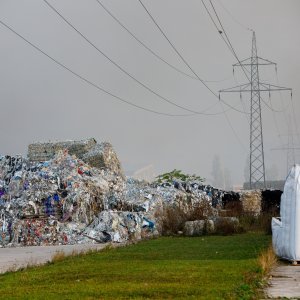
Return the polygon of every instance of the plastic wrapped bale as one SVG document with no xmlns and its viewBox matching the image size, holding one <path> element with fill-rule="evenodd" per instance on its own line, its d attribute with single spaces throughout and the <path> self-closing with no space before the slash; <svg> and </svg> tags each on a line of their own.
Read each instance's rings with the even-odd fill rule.
<svg viewBox="0 0 300 300">
<path fill-rule="evenodd" d="M 294 261 L 300 261 L 300 165 L 295 165 L 291 170 L 286 180 L 284 187 L 284 191 L 281 197 L 280 212 L 280 218 L 272 218 L 272 237 L 273 247 L 277 255 L 282 258 Z"/>
<path fill-rule="evenodd" d="M 243 211 L 247 213 L 251 213 L 255 215 L 259 215 L 261 212 L 261 192 L 257 190 L 252 190 L 254 191 L 249 191 L 241 192 L 241 196 L 240 198 L 242 203 L 243 209 Z"/>
</svg>

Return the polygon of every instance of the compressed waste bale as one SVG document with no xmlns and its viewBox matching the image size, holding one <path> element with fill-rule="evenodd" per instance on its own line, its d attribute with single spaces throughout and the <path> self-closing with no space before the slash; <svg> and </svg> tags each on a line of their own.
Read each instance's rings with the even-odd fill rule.
<svg viewBox="0 0 300 300">
<path fill-rule="evenodd" d="M 88 152 L 84 154 L 82 158 L 85 162 L 94 167 L 101 169 L 107 169 L 120 176 L 124 177 L 124 174 L 122 169 L 121 164 L 111 144 L 107 142 L 102 142 L 104 143 L 97 144 Z"/>
<path fill-rule="evenodd" d="M 111 144 L 107 142 L 102 142 L 99 145 L 95 139 L 91 138 L 86 140 L 76 141 L 43 142 L 33 143 L 28 146 L 28 157 L 29 161 L 34 162 L 40 162 L 47 161 L 53 159 L 56 154 L 60 151 L 67 150 L 70 155 L 74 155 L 78 158 L 89 164 L 90 166 L 95 167 L 101 169 L 106 169 L 120 176 L 125 177 L 119 160 Z"/>
<path fill-rule="evenodd" d="M 183 231 L 185 236 L 199 236 L 204 234 L 205 232 L 206 226 L 206 221 L 204 220 L 197 220 L 195 221 L 189 221 L 185 222 Z"/>
<path fill-rule="evenodd" d="M 255 215 L 259 215 L 261 212 L 261 191 L 257 190 L 252 190 L 254 191 L 247 191 L 241 192 L 241 194 L 240 198 L 242 203 L 243 209 L 244 212 L 251 213 Z"/>
<path fill-rule="evenodd" d="M 210 233 L 214 231 L 214 220 L 206 220 L 202 228 L 202 221 L 218 214 L 218 208 L 222 207 L 222 202 L 225 192 L 203 184 L 195 179 L 191 181 L 177 181 L 151 184 L 129 178 L 125 180 L 120 164 L 112 147 L 109 143 L 98 143 L 93 139 L 82 141 L 74 141 L 34 144 L 29 147 L 28 160 L 21 157 L 0 156 L 0 246 L 70 244 L 92 242 L 121 242 L 149 237 L 163 232 L 164 219 L 167 208 L 177 209 L 191 219 L 200 221 L 192 235 L 202 232 Z"/>
<path fill-rule="evenodd" d="M 76 141 L 67 141 L 39 142 L 28 145 L 28 159 L 33 162 L 38 162 L 47 161 L 51 159 L 60 151 L 67 150 L 70 155 L 76 155 L 77 158 L 82 158 L 82 156 L 93 148 L 97 143 L 95 139 L 91 138 L 86 140 Z"/>
<path fill-rule="evenodd" d="M 65 243 L 73 244 L 79 241 L 80 227 L 89 225 L 94 219 L 105 207 L 105 196 L 112 186 L 123 186 L 123 179 L 109 172 L 93 168 L 74 156 L 70 156 L 67 151 L 60 151 L 50 160 L 45 162 L 28 164 L 23 168 L 10 175 L 9 180 L 0 182 L 0 218 L 2 237 L 0 243 L 4 246 L 9 244 L 34 245 Z M 0 161 L 0 172 L 7 177 L 7 171 L 10 167 L 10 162 L 6 157 Z M 41 230 L 36 227 L 42 227 L 48 223 L 55 223 L 55 231 L 52 225 L 46 227 L 52 231 L 45 234 L 40 234 Z M 77 226 L 68 226 L 73 222 Z"/>
</svg>

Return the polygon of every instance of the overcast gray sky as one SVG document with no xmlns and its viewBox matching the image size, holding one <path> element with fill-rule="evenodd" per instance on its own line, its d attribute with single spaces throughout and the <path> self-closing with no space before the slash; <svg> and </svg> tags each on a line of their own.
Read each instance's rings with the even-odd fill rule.
<svg viewBox="0 0 300 300">
<path fill-rule="evenodd" d="M 235 184 L 244 182 L 244 167 L 249 150 L 249 121 L 246 115 L 232 110 L 225 112 L 236 134 L 231 129 L 216 98 L 198 81 L 183 75 L 160 61 L 139 44 L 94 0 L 48 0 L 56 9 L 102 51 L 129 73 L 157 93 L 180 105 L 192 110 L 201 111 L 211 107 L 206 113 L 220 113 L 212 116 L 198 115 L 186 117 L 170 117 L 150 113 L 126 104 L 96 89 L 59 66 L 0 24 L 1 45 L 0 50 L 1 67 L 0 72 L 0 154 L 26 154 L 28 144 L 35 141 L 94 138 L 99 141 L 110 141 L 116 150 L 126 172 L 129 173 L 152 163 L 158 174 L 176 168 L 189 173 L 194 173 L 210 179 L 213 157 L 218 154 L 224 167 L 229 169 Z M 286 174 L 286 152 L 270 150 L 287 143 L 287 136 L 277 136 L 289 134 L 288 119 L 295 134 L 300 132 L 300 109 L 298 88 L 300 80 L 300 0 L 212 0 L 240 60 L 250 56 L 252 34 L 246 27 L 256 30 L 258 56 L 277 62 L 279 85 L 293 88 L 293 114 L 289 92 L 271 94 L 272 107 L 276 110 L 285 112 L 274 113 L 263 104 L 262 110 L 266 167 L 277 166 L 283 178 Z M 85 78 L 107 90 L 139 106 L 169 114 L 186 114 L 187 112 L 162 100 L 131 79 L 92 47 L 41 0 L 0 0 L 0 19 L 43 51 Z M 217 32 L 200 0 L 144 0 L 143 2 L 181 54 L 203 80 L 221 82 L 206 82 L 214 92 L 246 81 L 244 74 L 236 69 L 235 79 L 232 74 L 232 66 L 236 61 Z M 170 46 L 148 16 L 138 0 L 100 0 L 108 9 L 144 43 L 169 63 L 192 76 L 190 71 Z M 245 108 L 249 112 L 249 95 L 244 94 L 241 101 L 238 94 L 224 95 L 224 100 L 241 111 Z M 262 67 L 260 75 L 261 79 L 277 85 L 277 79 L 274 67 Z M 300 136 L 294 135 L 294 143 L 299 146 Z M 270 98 L 267 94 L 262 96 L 267 103 Z M 297 114 L 298 120 L 292 118 Z"/>
</svg>

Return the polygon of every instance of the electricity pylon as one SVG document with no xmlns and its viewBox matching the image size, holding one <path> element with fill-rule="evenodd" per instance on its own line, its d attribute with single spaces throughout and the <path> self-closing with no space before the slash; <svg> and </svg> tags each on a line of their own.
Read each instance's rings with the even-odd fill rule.
<svg viewBox="0 0 300 300">
<path fill-rule="evenodd" d="M 255 33 L 253 30 L 252 41 L 252 48 L 251 57 L 238 62 L 239 63 L 233 65 L 233 67 L 241 67 L 249 80 L 249 83 L 244 84 L 226 89 L 220 90 L 219 93 L 230 93 L 234 92 L 238 93 L 251 92 L 250 105 L 250 189 L 260 188 L 259 187 L 262 181 L 265 188 L 265 166 L 264 159 L 263 136 L 262 124 L 261 105 L 262 99 L 260 93 L 263 92 L 268 92 L 270 96 L 271 91 L 280 91 L 287 90 L 292 91 L 292 89 L 273 85 L 265 82 L 261 82 L 259 76 L 259 66 L 266 65 L 275 65 L 276 69 L 276 63 L 257 56 L 256 37 Z M 251 77 L 249 79 L 249 72 Z M 248 69 L 250 66 L 250 71 Z"/>
</svg>

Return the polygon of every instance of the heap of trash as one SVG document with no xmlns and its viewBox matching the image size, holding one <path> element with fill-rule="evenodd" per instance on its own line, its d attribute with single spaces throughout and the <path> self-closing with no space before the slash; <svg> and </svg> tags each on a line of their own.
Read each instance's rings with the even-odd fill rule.
<svg viewBox="0 0 300 300">
<path fill-rule="evenodd" d="M 186 212 L 205 200 L 209 205 L 214 216 L 218 215 L 218 210 L 224 208 L 227 202 L 232 200 L 239 201 L 239 193 L 227 193 L 207 185 L 196 179 L 188 182 L 174 181 L 172 183 L 162 182 L 149 183 L 125 177 L 119 161 L 110 143 L 98 143 L 93 139 L 81 141 L 75 141 L 39 143 L 29 145 L 27 158 L 19 156 L 0 156 L 0 247 L 67 244 L 109 242 L 122 242 L 143 239 L 161 234 L 163 210 L 167 207 L 181 207 Z"/>
</svg>

